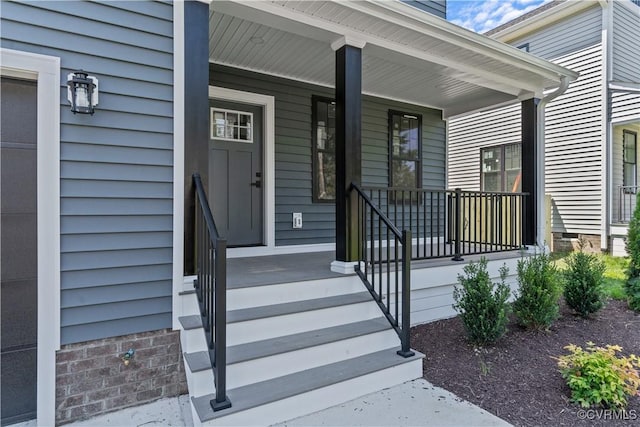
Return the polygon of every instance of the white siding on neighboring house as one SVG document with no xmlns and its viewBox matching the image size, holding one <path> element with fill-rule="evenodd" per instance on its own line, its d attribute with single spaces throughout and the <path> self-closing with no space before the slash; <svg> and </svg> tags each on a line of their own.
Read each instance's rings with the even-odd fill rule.
<svg viewBox="0 0 640 427">
<path fill-rule="evenodd" d="M 560 23 L 549 26 L 537 32 L 510 42 L 514 47 L 528 44 L 530 53 L 550 60 L 580 73 L 579 79 L 572 83 L 566 93 L 549 104 L 546 109 L 546 192 L 553 196 L 552 231 L 573 233 L 600 234 L 602 193 L 601 171 L 602 127 L 602 89 L 601 8 L 597 5 Z M 478 189 L 480 184 L 480 147 L 520 142 L 520 106 L 516 104 L 496 110 L 449 119 L 448 168 L 448 188 Z"/>
<path fill-rule="evenodd" d="M 612 169 L 611 173 L 612 181 L 612 215 L 611 222 L 614 223 L 624 222 L 625 216 L 620 214 L 621 206 L 621 195 L 619 187 L 623 185 L 623 134 L 625 130 L 635 132 L 640 137 L 640 123 L 632 124 L 618 125 L 613 127 L 612 140 Z M 630 194 L 622 196 L 625 204 L 623 211 L 628 211 L 630 204 L 636 196 Z M 640 164 L 640 156 L 637 155 L 636 164 Z"/>
<path fill-rule="evenodd" d="M 613 61 L 612 80 L 616 82 L 640 82 L 640 7 L 629 2 L 613 1 Z"/>
</svg>

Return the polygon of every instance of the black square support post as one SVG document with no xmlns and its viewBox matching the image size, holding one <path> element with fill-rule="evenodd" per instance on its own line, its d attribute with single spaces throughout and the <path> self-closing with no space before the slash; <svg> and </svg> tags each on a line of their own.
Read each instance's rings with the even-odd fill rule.
<svg viewBox="0 0 640 427">
<path fill-rule="evenodd" d="M 538 179 L 539 157 L 538 153 L 539 149 L 538 128 L 538 109 L 540 101 L 538 98 L 532 98 L 521 102 L 521 139 L 522 137 L 521 154 L 522 192 L 529 194 L 526 200 L 525 207 L 522 211 L 522 215 L 523 237 L 525 245 L 535 245 L 536 243 L 538 225 L 537 221 L 542 219 L 537 218 L 538 206 L 542 201 L 538 199 Z"/>
<path fill-rule="evenodd" d="M 208 43 L 209 7 L 207 3 L 197 1 L 175 2 L 173 7 L 184 7 L 184 106 L 184 157 L 185 161 L 184 170 L 184 274 L 189 275 L 195 273 L 194 258 L 194 227 L 195 195 L 192 177 L 193 172 L 199 173 L 205 186 L 208 181 L 208 117 L 209 48 Z"/>
<path fill-rule="evenodd" d="M 362 48 L 345 44 L 336 49 L 336 69 L 335 88 L 336 110 L 336 133 L 335 137 L 336 153 L 336 260 L 340 262 L 352 262 L 357 260 L 357 209 L 355 205 L 355 197 L 351 197 L 350 187 L 352 182 L 360 185 L 361 179 L 361 112 L 362 72 Z"/>
</svg>

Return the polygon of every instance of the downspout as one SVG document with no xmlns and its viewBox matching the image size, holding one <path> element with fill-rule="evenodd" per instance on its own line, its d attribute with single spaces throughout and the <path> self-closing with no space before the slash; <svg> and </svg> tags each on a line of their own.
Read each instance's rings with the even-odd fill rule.
<svg viewBox="0 0 640 427">
<path fill-rule="evenodd" d="M 535 196 L 539 202 L 537 208 L 538 209 L 537 216 L 538 217 L 536 234 L 538 247 L 545 248 L 545 220 L 546 216 L 545 201 L 545 108 L 547 104 L 565 92 L 570 84 L 570 80 L 568 76 L 560 76 L 560 86 L 554 91 L 543 97 L 538 105 L 537 114 L 537 119 L 536 140 L 538 161 L 537 168 L 537 193 Z"/>
</svg>

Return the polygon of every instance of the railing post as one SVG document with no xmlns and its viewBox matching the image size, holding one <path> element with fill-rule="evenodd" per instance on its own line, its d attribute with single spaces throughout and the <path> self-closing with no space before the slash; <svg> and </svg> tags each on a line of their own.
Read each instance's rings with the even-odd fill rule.
<svg viewBox="0 0 640 427">
<path fill-rule="evenodd" d="M 451 260 L 458 261 L 463 261 L 461 254 L 461 211 L 462 207 L 461 198 L 462 190 L 459 188 L 455 188 L 455 200 L 454 223 L 454 256 Z"/>
<path fill-rule="evenodd" d="M 212 326 L 215 330 L 214 343 L 215 365 L 214 369 L 215 373 L 214 379 L 216 391 L 216 398 L 210 402 L 214 412 L 232 407 L 231 403 L 226 394 L 226 275 L 226 247 L 227 243 L 225 239 L 217 239 L 215 247 L 215 283 L 214 287 L 215 293 L 215 306 L 213 310 L 214 317 Z"/>
<path fill-rule="evenodd" d="M 412 236 L 410 230 L 402 230 L 402 302 L 401 341 L 401 349 L 396 353 L 403 357 L 410 357 L 415 355 L 410 346 L 410 321 L 411 275 Z"/>
</svg>

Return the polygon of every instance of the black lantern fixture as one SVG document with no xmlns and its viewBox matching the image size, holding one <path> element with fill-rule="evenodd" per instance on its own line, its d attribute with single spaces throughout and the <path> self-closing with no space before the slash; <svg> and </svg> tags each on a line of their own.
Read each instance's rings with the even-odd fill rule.
<svg viewBox="0 0 640 427">
<path fill-rule="evenodd" d="M 68 74 L 68 99 L 71 105 L 71 111 L 74 113 L 89 114 L 94 115 L 94 108 L 98 103 L 98 80 L 94 77 L 81 70 Z"/>
</svg>

